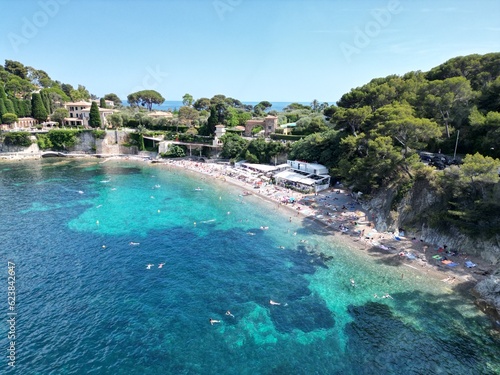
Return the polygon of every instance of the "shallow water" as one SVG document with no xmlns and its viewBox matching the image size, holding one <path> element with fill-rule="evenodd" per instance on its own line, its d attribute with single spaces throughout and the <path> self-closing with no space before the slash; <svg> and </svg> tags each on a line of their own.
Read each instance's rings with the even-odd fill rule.
<svg viewBox="0 0 500 375">
<path fill-rule="evenodd" d="M 489 321 L 466 299 L 442 284 L 408 268 L 394 267 L 335 241 L 309 221 L 288 221 L 287 212 L 254 196 L 240 197 L 240 190 L 163 166 L 106 161 L 45 160 L 2 164 L 0 179 L 1 256 L 4 261 L 3 283 L 7 289 L 7 260 L 16 263 L 16 372 L 24 374 L 402 374 L 500 374 L 499 341 L 491 335 Z M 8 348 L 7 333 L 1 337 L 2 347 Z M 373 298 L 388 293 L 395 299 Z M 4 357 L 1 371 L 9 368 Z M 209 317 L 221 321 L 211 326 Z M 356 280 L 356 287 L 350 286 L 350 277 Z M 1 331 L 9 331 L 4 319 Z M 272 307 L 270 299 L 282 303 Z M 228 309 L 234 316 L 224 315 Z"/>
</svg>

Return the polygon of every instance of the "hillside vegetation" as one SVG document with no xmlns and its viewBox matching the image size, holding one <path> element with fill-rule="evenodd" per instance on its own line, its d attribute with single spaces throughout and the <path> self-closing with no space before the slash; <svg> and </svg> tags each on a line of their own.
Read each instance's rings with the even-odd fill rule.
<svg viewBox="0 0 500 375">
<path fill-rule="evenodd" d="M 423 216 L 416 219 L 414 224 L 425 223 L 445 229 L 453 226 L 470 235 L 490 238 L 499 232 L 500 224 L 500 193 L 499 189 L 500 147 L 500 52 L 484 55 L 472 55 L 454 58 L 427 72 L 410 72 L 402 76 L 393 75 L 376 79 L 343 95 L 336 105 L 328 107 L 324 112 L 331 122 L 331 129 L 326 132 L 313 134 L 293 144 L 290 157 L 324 164 L 330 167 L 332 173 L 356 191 L 360 191 L 368 197 L 389 187 L 397 190 L 393 204 L 394 209 L 419 179 L 427 181 L 439 198 L 437 204 Z M 440 170 L 422 163 L 418 151 L 422 150 L 448 155 L 451 160 L 455 153 L 457 145 L 457 156 L 450 167 Z"/>
</svg>

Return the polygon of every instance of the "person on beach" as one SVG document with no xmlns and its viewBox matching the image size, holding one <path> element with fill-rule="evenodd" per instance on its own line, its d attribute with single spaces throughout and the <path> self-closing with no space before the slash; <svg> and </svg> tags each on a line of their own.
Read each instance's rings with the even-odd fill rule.
<svg viewBox="0 0 500 375">
<path fill-rule="evenodd" d="M 217 320 L 210 318 L 209 321 L 212 326 L 214 323 L 220 323 L 220 320 Z"/>
</svg>

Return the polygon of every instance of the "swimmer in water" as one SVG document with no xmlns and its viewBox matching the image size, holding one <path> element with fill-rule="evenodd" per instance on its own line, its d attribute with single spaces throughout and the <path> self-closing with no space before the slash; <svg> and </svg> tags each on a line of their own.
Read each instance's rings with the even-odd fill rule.
<svg viewBox="0 0 500 375">
<path fill-rule="evenodd" d="M 234 316 L 229 310 L 227 311 L 226 311 L 225 315 L 228 316 L 230 316 L 234 318 Z"/>
<path fill-rule="evenodd" d="M 160 263 L 158 266 L 158 268 L 163 268 L 163 267 L 165 263 Z"/>
<path fill-rule="evenodd" d="M 350 281 L 352 287 L 355 287 L 356 286 L 355 283 L 354 279 L 351 278 Z"/>
<path fill-rule="evenodd" d="M 147 264 L 146 267 L 146 269 L 151 269 L 152 266 L 154 266 L 154 264 Z"/>
<path fill-rule="evenodd" d="M 135 242 L 130 242 L 129 245 L 132 246 L 136 246 L 140 244 L 141 243 Z"/>
<path fill-rule="evenodd" d="M 273 301 L 274 300 L 270 300 L 269 303 L 272 305 L 281 305 L 281 303 Z"/>
<path fill-rule="evenodd" d="M 210 318 L 209 321 L 212 326 L 214 323 L 220 323 L 220 320 L 217 320 Z"/>
</svg>

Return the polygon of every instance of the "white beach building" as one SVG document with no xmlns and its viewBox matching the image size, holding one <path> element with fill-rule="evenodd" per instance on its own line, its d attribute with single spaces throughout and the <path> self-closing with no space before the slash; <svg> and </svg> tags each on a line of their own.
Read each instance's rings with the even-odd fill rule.
<svg viewBox="0 0 500 375">
<path fill-rule="evenodd" d="M 308 163 L 301 161 L 296 161 L 288 160 L 287 163 L 290 168 L 274 175 L 276 183 L 283 186 L 306 192 L 319 192 L 328 189 L 330 185 L 330 176 L 328 173 L 328 169 L 324 165 L 313 163 Z"/>
</svg>

